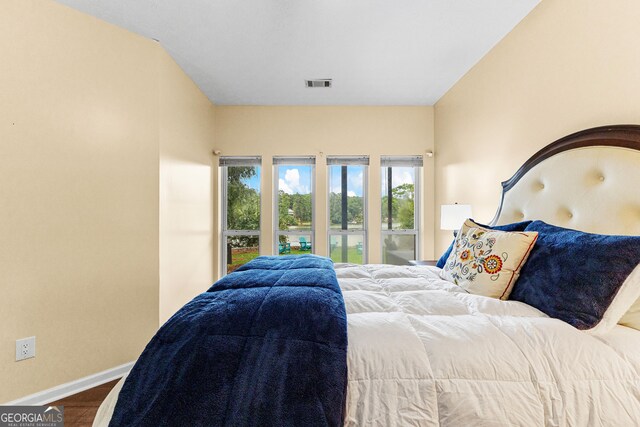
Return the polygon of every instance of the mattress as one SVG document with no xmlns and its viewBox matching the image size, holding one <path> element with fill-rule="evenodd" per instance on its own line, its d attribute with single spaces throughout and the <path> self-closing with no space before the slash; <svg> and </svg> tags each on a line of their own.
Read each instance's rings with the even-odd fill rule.
<svg viewBox="0 0 640 427">
<path fill-rule="evenodd" d="M 620 325 L 604 336 L 589 335 L 522 303 L 511 301 L 501 301 L 469 294 L 455 285 L 440 279 L 436 267 L 336 264 L 335 268 L 344 296 L 348 319 L 348 358 L 349 380 L 345 426 L 460 426 L 477 425 L 506 426 L 613 426 L 640 425 L 640 332 Z M 99 410 L 93 426 L 108 426 L 122 381 L 112 391 Z"/>
</svg>

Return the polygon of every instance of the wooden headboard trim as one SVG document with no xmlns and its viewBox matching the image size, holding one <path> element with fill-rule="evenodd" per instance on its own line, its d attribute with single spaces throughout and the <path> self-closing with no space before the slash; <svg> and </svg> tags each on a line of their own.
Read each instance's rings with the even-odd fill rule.
<svg viewBox="0 0 640 427">
<path fill-rule="evenodd" d="M 632 149 L 640 151 L 640 125 L 612 125 L 592 128 L 574 133 L 557 140 L 546 146 L 537 152 L 526 161 L 516 172 L 511 178 L 502 183 L 502 192 L 500 204 L 491 224 L 495 224 L 501 215 L 503 206 L 505 193 L 509 191 L 522 177 L 534 167 L 545 160 L 557 154 L 567 151 L 580 148 L 595 146 L 608 146 Z"/>
</svg>

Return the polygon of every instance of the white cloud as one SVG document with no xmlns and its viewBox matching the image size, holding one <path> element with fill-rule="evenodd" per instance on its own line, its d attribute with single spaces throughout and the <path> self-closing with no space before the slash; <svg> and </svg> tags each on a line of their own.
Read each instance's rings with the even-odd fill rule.
<svg viewBox="0 0 640 427">
<path fill-rule="evenodd" d="M 334 186 L 331 190 L 331 192 L 337 194 L 341 194 L 342 190 L 340 186 Z M 348 197 L 354 197 L 359 195 L 354 191 L 350 190 L 349 190 L 347 192 Z"/>
<path fill-rule="evenodd" d="M 392 184 L 394 188 L 400 185 L 405 184 L 413 184 L 414 182 L 413 175 L 407 168 L 403 168 L 397 172 L 401 173 L 393 173 Z"/>
<path fill-rule="evenodd" d="M 360 196 L 362 195 L 363 187 L 363 175 L 362 171 L 357 174 L 350 172 L 347 177 L 348 183 L 348 189 L 349 189 L 347 193 L 349 197 Z M 330 188 L 330 192 L 338 194 L 342 192 L 341 183 L 339 182 Z M 338 178 L 337 181 L 341 181 Z"/>
<path fill-rule="evenodd" d="M 309 187 L 304 185 L 300 183 L 300 175 L 298 169 L 287 169 L 285 172 L 284 179 L 280 178 L 279 181 L 279 189 L 283 191 L 288 194 L 302 193 L 303 194 L 309 193 Z"/>
<path fill-rule="evenodd" d="M 279 190 L 283 191 L 288 194 L 293 194 L 293 192 L 289 186 L 287 185 L 283 179 L 279 179 Z"/>
<path fill-rule="evenodd" d="M 363 185 L 363 172 L 361 171 L 357 174 L 349 174 L 348 179 L 348 186 L 353 189 L 355 193 L 359 193 L 360 194 L 362 193 Z"/>
</svg>

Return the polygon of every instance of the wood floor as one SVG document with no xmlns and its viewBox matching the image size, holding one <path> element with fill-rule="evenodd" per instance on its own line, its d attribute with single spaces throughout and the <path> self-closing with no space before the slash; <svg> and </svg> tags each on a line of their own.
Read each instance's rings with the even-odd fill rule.
<svg viewBox="0 0 640 427">
<path fill-rule="evenodd" d="M 48 404 L 57 406 L 64 405 L 64 415 L 65 427 L 91 427 L 99 406 L 103 402 L 107 395 L 119 380 L 115 380 L 68 397 Z"/>
</svg>

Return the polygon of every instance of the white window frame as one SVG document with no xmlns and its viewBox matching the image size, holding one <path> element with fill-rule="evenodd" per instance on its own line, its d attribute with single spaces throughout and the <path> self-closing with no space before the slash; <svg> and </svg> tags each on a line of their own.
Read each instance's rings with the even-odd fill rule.
<svg viewBox="0 0 640 427">
<path fill-rule="evenodd" d="M 221 245 L 221 276 L 227 275 L 227 240 L 229 236 L 257 236 L 259 240 L 259 252 L 262 243 L 260 237 L 260 227 L 256 230 L 231 230 L 227 229 L 228 223 L 228 218 L 227 213 L 228 209 L 227 202 L 228 167 L 236 167 L 234 166 L 248 167 L 252 166 L 260 168 L 260 183 L 262 180 L 262 160 L 261 156 L 224 156 L 220 158 L 221 177 L 222 181 L 221 198 L 221 228 L 222 232 Z M 262 191 L 260 191 L 260 206 L 262 206 Z"/>
<path fill-rule="evenodd" d="M 366 264 L 368 260 L 368 180 L 369 156 L 327 156 L 327 252 L 329 257 L 331 257 L 331 236 L 340 236 L 362 235 L 363 245 L 363 259 L 362 263 Z M 363 230 L 331 230 L 330 205 L 330 197 L 331 189 L 330 185 L 331 179 L 331 166 L 363 166 Z"/>
<path fill-rule="evenodd" d="M 274 255 L 279 255 L 279 239 L 280 235 L 293 235 L 304 236 L 309 235 L 311 240 L 311 249 L 310 253 L 316 253 L 315 225 L 316 225 L 315 201 L 316 191 L 315 187 L 316 161 L 316 156 L 273 156 L 273 176 L 274 180 L 273 193 L 273 216 L 274 220 L 273 231 L 274 238 L 273 247 Z M 311 166 L 311 203 L 312 217 L 311 226 L 309 231 L 301 230 L 279 230 L 279 170 L 280 166 Z"/>
<path fill-rule="evenodd" d="M 395 230 L 381 229 L 381 256 L 384 257 L 384 242 L 386 236 L 395 235 L 414 235 L 414 249 L 416 261 L 421 259 L 420 243 L 421 217 L 420 211 L 421 201 L 421 181 L 423 165 L 423 156 L 381 156 L 381 173 L 387 173 L 389 167 L 413 167 L 414 171 L 414 229 L 397 229 Z"/>
</svg>

